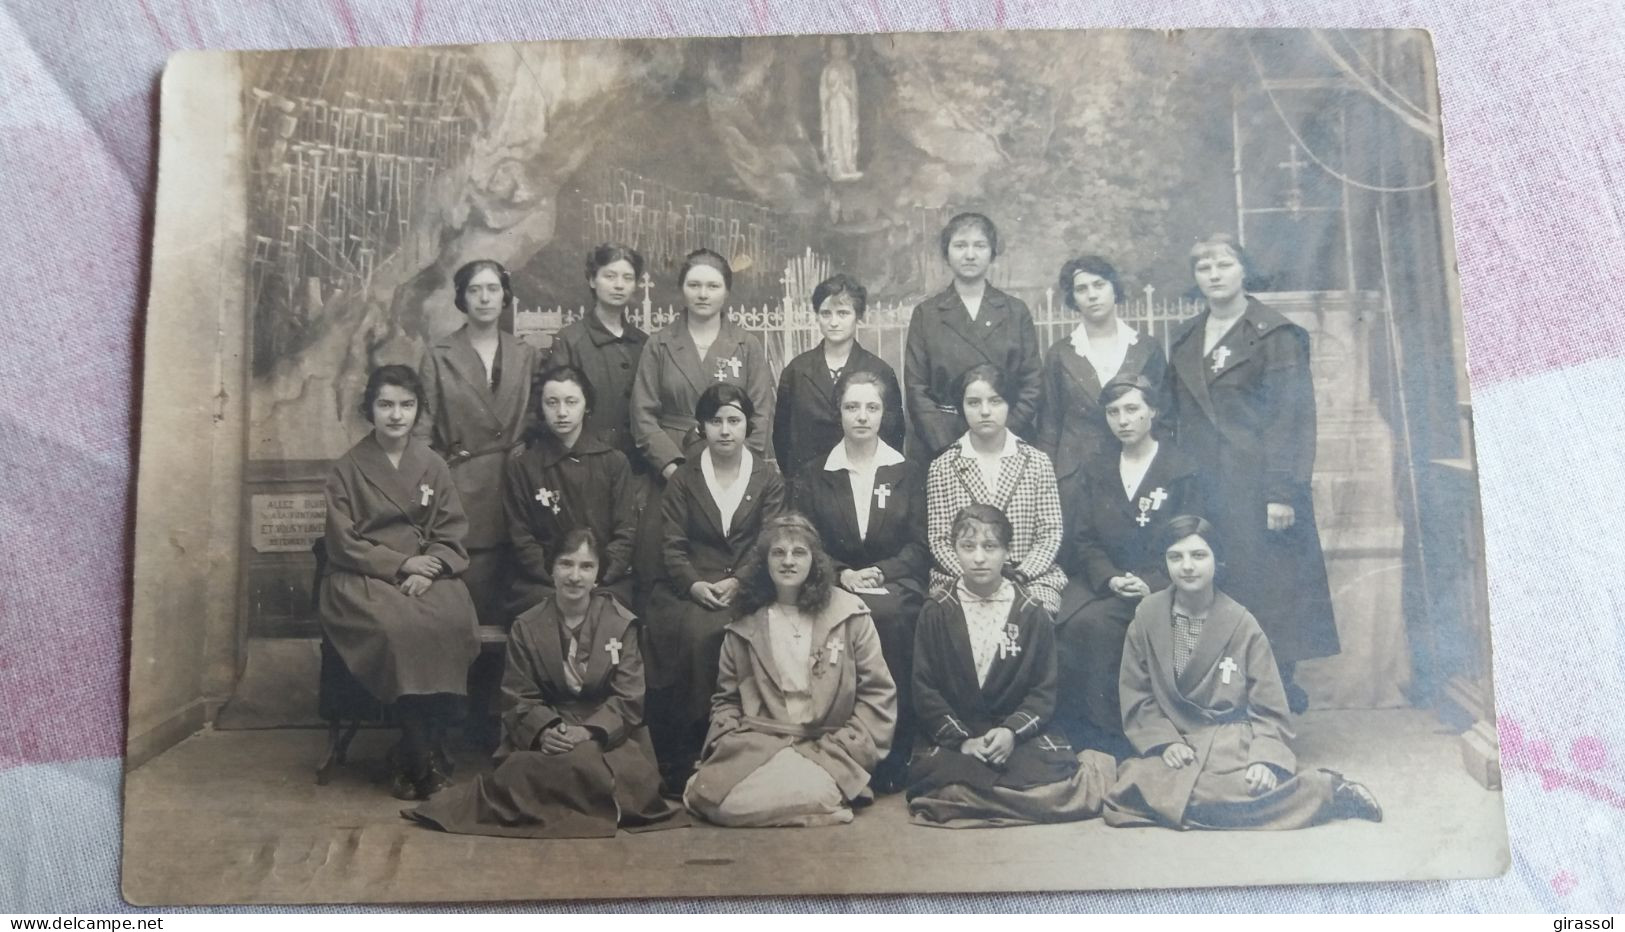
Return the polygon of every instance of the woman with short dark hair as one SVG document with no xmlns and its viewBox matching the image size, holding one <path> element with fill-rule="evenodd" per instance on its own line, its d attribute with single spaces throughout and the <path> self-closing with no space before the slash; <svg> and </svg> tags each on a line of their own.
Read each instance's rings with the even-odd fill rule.
<svg viewBox="0 0 1625 932">
<path fill-rule="evenodd" d="M 587 428 L 597 399 L 593 387 L 581 370 L 569 365 L 549 365 L 536 378 L 536 405 L 542 416 L 529 449 L 506 465 L 505 504 L 516 567 L 510 606 L 515 615 L 551 598 L 553 586 L 551 569 L 560 541 L 577 528 L 591 528 L 602 545 L 597 564 L 601 574 L 598 584 L 611 588 L 623 603 L 631 602 L 631 560 L 638 520 L 635 481 L 625 456 Z"/>
<path fill-rule="evenodd" d="M 1220 569 L 1234 568 L 1223 532 L 1199 516 L 1180 515 L 1170 519 L 1158 535 L 1171 585 L 1141 600 L 1127 634 L 1119 684 L 1125 731 L 1137 755 L 1123 762 L 1106 801 L 1104 819 L 1113 826 L 1158 825 L 1174 828 L 1290 830 L 1344 817 L 1382 822 L 1383 810 L 1370 790 L 1332 770 L 1300 770 L 1293 748 L 1291 718 L 1270 641 L 1251 612 L 1216 585 Z"/>
<path fill-rule="evenodd" d="M 950 586 L 933 594 L 919 617 L 914 684 L 922 743 L 910 767 L 908 795 L 910 813 L 917 824 L 961 828 L 1072 821 L 1096 816 L 1116 773 L 1113 759 L 1094 750 L 1079 754 L 1050 727 L 1058 684 L 1050 613 L 1004 573 L 1013 540 L 1013 525 L 1001 510 L 983 502 L 959 508 L 947 530 L 961 570 Z"/>
<path fill-rule="evenodd" d="M 1061 592 L 1067 578 L 1056 561 L 1063 538 L 1062 511 L 1053 469 L 1046 454 L 1017 437 L 1007 426 L 1010 408 L 1007 398 L 1016 384 L 1015 377 L 993 364 L 972 367 L 960 379 L 962 405 L 969 430 L 930 464 L 928 475 L 928 542 L 935 564 L 931 571 L 931 589 L 938 592 L 951 585 L 961 572 L 950 531 L 954 516 L 967 504 L 991 504 L 1006 514 L 1014 528 L 1009 551 L 1012 574 L 1052 616 L 1059 609 Z"/>
<path fill-rule="evenodd" d="M 867 289 L 846 274 L 836 274 L 818 284 L 812 293 L 812 304 L 823 340 L 818 345 L 789 361 L 780 377 L 773 427 L 773 447 L 782 472 L 792 481 L 805 470 L 812 468 L 841 440 L 843 430 L 833 387 L 844 374 L 863 371 L 874 373 L 892 399 L 882 422 L 877 426 L 881 439 L 900 451 L 904 440 L 904 420 L 896 375 L 892 367 L 859 344 L 855 336 L 866 311 Z"/>
<path fill-rule="evenodd" d="M 941 254 L 955 277 L 946 289 L 915 307 L 908 328 L 904 382 L 910 425 L 909 455 L 926 462 L 948 448 L 965 430 L 957 388 L 965 371 L 979 364 L 993 364 L 1012 375 L 1009 397 L 1009 429 L 1022 436 L 1033 436 L 1042 381 L 1041 356 L 1032 316 L 1025 303 L 991 285 L 986 278 L 1000 251 L 998 231 L 992 220 L 980 213 L 961 213 L 948 220 L 940 236 Z"/>
<path fill-rule="evenodd" d="M 393 705 L 402 733 L 391 790 L 398 799 L 424 799 L 445 786 L 450 778 L 443 740 L 448 723 L 460 709 L 469 666 L 479 652 L 474 606 L 460 577 L 469 559 L 462 543 L 467 524 L 452 475 L 444 461 L 412 434 L 423 407 L 424 387 L 417 373 L 403 365 L 377 367 L 369 376 L 360 411 L 374 428 L 333 465 L 326 482 L 325 568 L 316 612 L 323 631 L 352 675 L 377 701 Z"/>
<path fill-rule="evenodd" d="M 1085 255 L 1068 260 L 1061 268 L 1057 285 L 1065 307 L 1081 315 L 1080 324 L 1048 349 L 1043 366 L 1043 392 L 1034 444 L 1048 454 L 1056 470 L 1063 507 L 1069 526 L 1076 519 L 1071 507 L 1080 500 L 1073 487 L 1082 480 L 1081 470 L 1117 445 L 1097 402 L 1105 385 L 1116 377 L 1144 376 L 1153 387 L 1146 395 L 1147 404 L 1163 408 L 1160 392 L 1167 366 L 1160 344 L 1120 319 L 1118 308 L 1126 299 L 1116 268 L 1100 255 Z"/>
<path fill-rule="evenodd" d="M 706 446 L 673 472 L 662 498 L 664 576 L 651 592 L 648 616 L 651 706 L 650 720 L 668 790 L 679 793 L 699 753 L 716 684 L 719 650 L 740 582 L 736 574 L 764 522 L 786 509 L 785 487 L 775 467 L 748 449 L 755 407 L 745 390 L 734 384 L 714 384 L 702 392 L 692 414 Z"/>
<path fill-rule="evenodd" d="M 631 432 L 631 390 L 648 335 L 630 320 L 627 313 L 644 272 L 644 258 L 635 248 L 617 243 L 602 243 L 589 250 L 584 271 L 593 302 L 582 317 L 557 332 L 548 353 L 547 365 L 572 365 L 588 378 L 596 393 L 586 424 L 587 433 L 594 434 L 606 445 L 624 454 L 636 477 L 645 477 L 649 470 Z M 647 495 L 641 484 L 636 485 L 640 506 Z"/>
<path fill-rule="evenodd" d="M 1101 749 L 1122 758 L 1133 751 L 1124 740 L 1117 686 L 1125 633 L 1142 598 L 1169 585 L 1159 534 L 1170 515 L 1201 514 L 1203 510 L 1195 467 L 1171 441 L 1157 437 L 1157 386 L 1144 375 L 1124 373 L 1108 381 L 1096 402 L 1097 417 L 1113 434 L 1109 445 L 1077 472 L 1078 481 L 1069 486 L 1072 501 L 1062 503 L 1070 522 L 1061 562 L 1070 580 L 1062 594 L 1056 637 L 1061 677 L 1056 716 L 1077 746 Z"/>
</svg>

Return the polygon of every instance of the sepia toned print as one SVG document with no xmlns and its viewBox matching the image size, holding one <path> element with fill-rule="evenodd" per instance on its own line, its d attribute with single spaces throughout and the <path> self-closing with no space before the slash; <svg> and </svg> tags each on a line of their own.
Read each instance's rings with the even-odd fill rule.
<svg viewBox="0 0 1625 932">
<path fill-rule="evenodd" d="M 682 39 L 180 55 L 166 71 L 140 470 L 125 825 L 124 893 L 139 903 L 344 902 L 1113 888 L 1489 876 L 1506 868 L 1477 490 L 1431 45 L 1419 31 L 1104 31 Z"/>
</svg>

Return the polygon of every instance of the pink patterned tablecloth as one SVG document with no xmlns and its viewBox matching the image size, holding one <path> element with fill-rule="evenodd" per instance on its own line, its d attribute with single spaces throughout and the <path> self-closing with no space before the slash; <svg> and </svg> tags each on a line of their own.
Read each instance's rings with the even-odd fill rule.
<svg viewBox="0 0 1625 932">
<path fill-rule="evenodd" d="M 0 911 L 118 911 L 119 801 L 135 410 L 153 187 L 157 78 L 168 54 L 183 49 L 418 44 L 583 37 L 1109 26 L 1268 26 L 1427 27 L 1435 35 L 1477 423 L 1513 867 L 1503 879 L 1475 882 L 978 898 L 980 907 L 1084 910 L 1605 911 L 1625 903 L 1625 620 L 1612 527 L 1583 534 L 1576 519 L 1625 514 L 1625 441 L 1618 412 L 1625 403 L 1625 186 L 1625 6 L 1601 0 L 1502 5 L 1473 2 L 1198 0 L 1122 0 L 1092 4 L 1015 0 L 785 0 L 540 3 L 501 0 L 479 5 L 432 0 L 288 0 L 258 5 L 188 0 L 0 0 L 0 292 L 8 303 L 0 359 L 0 530 L 6 556 L 0 590 Z M 929 897 L 845 901 L 817 899 L 671 903 L 670 908 L 930 909 Z"/>
</svg>

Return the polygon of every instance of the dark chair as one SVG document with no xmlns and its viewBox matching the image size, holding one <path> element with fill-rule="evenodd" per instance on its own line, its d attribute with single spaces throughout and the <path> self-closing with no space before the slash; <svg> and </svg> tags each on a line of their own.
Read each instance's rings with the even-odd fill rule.
<svg viewBox="0 0 1625 932">
<path fill-rule="evenodd" d="M 336 766 L 345 764 L 350 745 L 363 723 L 383 724 L 389 721 L 389 707 L 371 695 L 351 673 L 324 631 L 322 635 L 318 701 L 319 714 L 328 724 L 328 747 L 316 770 L 317 785 L 327 785 Z M 311 547 L 315 562 L 311 600 L 311 609 L 314 616 L 319 610 L 320 593 L 327 562 L 325 539 L 318 538 Z"/>
<path fill-rule="evenodd" d="M 351 673 L 324 631 L 322 636 L 318 702 L 319 715 L 328 723 L 328 747 L 316 770 L 317 785 L 327 785 L 336 766 L 345 764 L 350 745 L 363 724 L 388 725 L 392 719 L 390 706 L 373 697 Z M 318 615 L 322 580 L 325 574 L 327 561 L 325 539 L 319 538 L 311 545 L 315 563 L 311 599 L 312 616 Z M 477 631 L 482 653 L 495 653 L 499 666 L 506 647 L 508 633 L 498 626 L 480 626 Z"/>
</svg>

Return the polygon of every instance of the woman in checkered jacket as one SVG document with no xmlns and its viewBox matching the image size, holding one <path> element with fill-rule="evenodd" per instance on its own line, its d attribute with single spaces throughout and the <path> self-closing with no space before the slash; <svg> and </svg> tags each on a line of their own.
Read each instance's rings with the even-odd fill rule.
<svg viewBox="0 0 1625 932">
<path fill-rule="evenodd" d="M 1055 473 L 1047 455 L 1014 435 L 1006 426 L 1010 408 L 1006 395 L 1016 389 L 1004 369 L 985 363 L 966 371 L 957 394 L 968 430 L 930 464 L 927 485 L 928 541 L 934 564 L 930 574 L 932 591 L 945 591 L 962 572 L 950 533 L 955 514 L 970 504 L 991 504 L 1007 515 L 1013 528 L 1008 571 L 1054 618 L 1067 577 L 1055 561 L 1063 538 L 1062 514 Z"/>
</svg>

